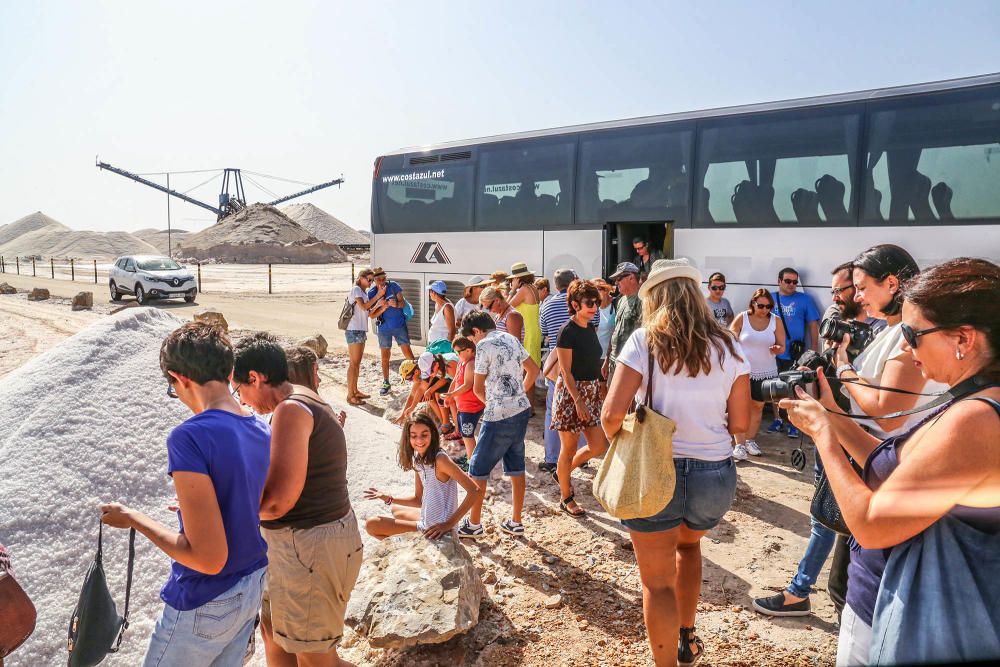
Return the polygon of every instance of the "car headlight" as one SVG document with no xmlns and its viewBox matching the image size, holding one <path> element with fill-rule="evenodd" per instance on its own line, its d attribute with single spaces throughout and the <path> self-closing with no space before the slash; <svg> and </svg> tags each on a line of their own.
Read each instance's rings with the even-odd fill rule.
<svg viewBox="0 0 1000 667">
<path fill-rule="evenodd" d="M 143 274 L 142 273 L 141 278 L 144 280 L 148 282 L 160 282 L 160 278 L 151 275 Z"/>
</svg>

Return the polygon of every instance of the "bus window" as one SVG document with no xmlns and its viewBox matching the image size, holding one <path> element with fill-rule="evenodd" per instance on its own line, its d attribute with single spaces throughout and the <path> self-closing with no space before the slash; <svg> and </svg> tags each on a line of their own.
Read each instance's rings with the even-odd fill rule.
<svg viewBox="0 0 1000 667">
<path fill-rule="evenodd" d="M 689 175 L 691 171 L 692 131 L 672 128 L 668 130 L 654 127 L 620 132 L 595 134 L 581 139 L 576 219 L 577 224 L 594 224 L 623 221 L 672 221 L 685 226 L 689 219 L 688 209 Z"/>
<path fill-rule="evenodd" d="M 471 164 L 442 166 L 431 164 L 416 168 L 383 171 L 378 175 L 376 186 L 379 190 L 379 209 L 382 233 L 472 231 L 472 212 L 473 168 Z"/>
<path fill-rule="evenodd" d="M 977 220 L 1000 217 L 1000 91 L 996 87 L 983 91 L 952 93 L 918 101 L 906 100 L 888 105 L 873 105 L 869 125 L 869 143 L 865 166 L 864 221 L 870 223 L 915 221 L 921 223 Z"/>
<path fill-rule="evenodd" d="M 500 145 L 484 147 L 480 150 L 479 182 L 477 190 L 479 200 L 476 223 L 477 229 L 496 230 L 518 230 L 567 225 L 572 223 L 572 180 L 575 142 L 537 143 L 520 145 Z"/>
<path fill-rule="evenodd" d="M 857 162 L 860 120 L 860 112 L 808 110 L 781 114 L 772 114 L 759 119 L 728 119 L 707 123 L 699 133 L 698 168 L 695 181 L 696 226 L 736 225 L 765 226 L 786 223 L 808 225 L 855 225 L 853 175 Z"/>
</svg>

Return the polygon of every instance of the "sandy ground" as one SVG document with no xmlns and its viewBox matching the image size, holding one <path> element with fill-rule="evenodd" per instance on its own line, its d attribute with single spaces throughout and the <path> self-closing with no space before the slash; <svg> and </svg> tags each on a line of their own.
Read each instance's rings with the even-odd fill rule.
<svg viewBox="0 0 1000 667">
<path fill-rule="evenodd" d="M 638 573 L 633 552 L 619 523 L 602 512 L 588 489 L 595 468 L 574 472 L 577 497 L 590 514 L 580 521 L 558 512 L 558 487 L 535 468 L 541 457 L 541 412 L 529 425 L 526 537 L 514 540 L 495 528 L 509 512 L 510 485 L 498 476 L 492 480 L 484 513 L 486 537 L 468 545 L 489 586 L 489 599 L 483 602 L 480 624 L 471 632 L 439 646 L 414 648 L 406 652 L 373 650 L 355 636 L 345 638 L 345 656 L 362 665 L 651 665 L 642 620 Z M 704 580 L 697 626 L 707 648 L 705 665 L 833 665 L 836 647 L 836 616 L 825 590 L 828 569 L 824 568 L 813 601 L 813 616 L 773 620 L 750 611 L 751 598 L 781 589 L 792 577 L 808 540 L 812 450 L 808 445 L 809 465 L 803 474 L 789 466 L 789 454 L 796 442 L 781 436 L 761 435 L 764 456 L 739 465 L 740 480 L 736 502 L 721 524 L 703 541 Z M 29 302 L 22 295 L 0 296 L 0 376 L 112 309 L 101 297 L 92 312 L 71 313 L 67 301 Z M 199 305 L 218 307 L 236 327 L 267 328 L 291 338 L 322 330 L 334 346 L 342 340 L 333 326 L 334 310 L 315 307 L 331 300 L 326 294 L 257 299 L 208 294 Z M 348 407 L 348 436 L 363 443 L 380 442 L 367 456 L 361 447 L 350 468 L 353 486 L 381 485 L 401 492 L 409 489 L 389 456 L 398 431 L 379 417 L 384 403 L 376 398 L 362 408 Z M 342 404 L 345 357 L 336 350 L 321 362 L 322 392 Z M 70 296 L 81 287 L 31 279 L 11 280 L 9 275 L 0 278 L 20 287 L 47 286 L 58 296 Z M 380 379 L 377 360 L 368 357 L 363 364 L 362 389 L 375 389 Z M 355 507 L 361 518 L 381 510 L 377 503 L 361 502 Z M 564 601 L 558 609 L 546 609 L 543 600 L 558 591 Z M 180 316 L 197 308 L 167 305 Z"/>
</svg>

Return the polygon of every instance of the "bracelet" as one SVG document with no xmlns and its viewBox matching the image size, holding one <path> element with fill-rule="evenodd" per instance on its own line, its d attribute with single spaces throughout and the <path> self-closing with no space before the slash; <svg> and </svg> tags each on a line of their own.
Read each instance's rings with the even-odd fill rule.
<svg viewBox="0 0 1000 667">
<path fill-rule="evenodd" d="M 835 376 L 839 379 L 844 372 L 851 371 L 856 372 L 854 368 L 851 364 L 847 363 L 848 364 L 842 364 L 836 368 Z"/>
</svg>

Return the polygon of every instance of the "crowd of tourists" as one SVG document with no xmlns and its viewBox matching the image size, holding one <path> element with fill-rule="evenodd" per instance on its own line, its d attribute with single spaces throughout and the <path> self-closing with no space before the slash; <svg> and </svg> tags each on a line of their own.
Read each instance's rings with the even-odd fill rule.
<svg viewBox="0 0 1000 667">
<path fill-rule="evenodd" d="M 832 270 L 830 306 L 822 318 L 791 267 L 779 271 L 777 290 L 758 289 L 740 313 L 725 298 L 725 275 L 702 273 L 684 260 L 653 259 L 647 252 L 637 262 L 623 262 L 604 282 L 560 270 L 548 282 L 523 265 L 468 281 L 459 303 L 449 303 L 443 282 L 428 286 L 435 306 L 427 351 L 414 358 L 406 331 L 406 305 L 399 286 L 378 268 L 360 273 L 350 296 L 357 307 L 346 335 L 351 354 L 347 399 L 360 402 L 357 365 L 370 318 L 375 318 L 386 383 L 393 340 L 406 356 L 399 373 L 412 387 L 398 450 L 399 465 L 415 474 L 413 493 L 368 489 L 363 496 L 386 503 L 387 514 L 367 520 L 364 529 L 377 538 L 415 530 L 434 540 L 483 536 L 482 509 L 487 480 L 498 463 L 512 483 L 511 512 L 497 526 L 512 537 L 524 535 L 525 439 L 538 377 L 546 384 L 544 457 L 537 466 L 559 484 L 560 510 L 576 518 L 586 512 L 574 497 L 571 472 L 604 453 L 651 410 L 673 423 L 670 445 L 675 483 L 650 514 L 621 518 L 637 557 L 649 645 L 655 665 L 694 665 L 708 649 L 694 629 L 702 579 L 701 541 L 735 501 L 738 461 L 761 453 L 756 437 L 764 404 L 781 394 L 770 430 L 815 442 L 817 494 L 827 491 L 796 574 L 784 592 L 752 601 L 755 610 L 773 616 L 804 615 L 823 563 L 836 546 L 829 588 L 841 616 L 837 665 L 895 664 L 1000 658 L 1000 453 L 1000 267 L 986 260 L 960 258 L 921 270 L 903 248 L 881 244 Z M 169 394 L 194 413 L 167 438 L 168 469 L 177 495 L 178 529 L 165 526 L 140 511 L 114 502 L 100 506 L 104 525 L 136 529 L 171 559 L 171 572 L 162 589 L 163 610 L 150 639 L 144 665 L 240 665 L 251 646 L 259 618 L 268 665 L 338 665 L 345 610 L 362 563 L 363 543 L 348 493 L 345 417 L 318 394 L 317 358 L 307 349 L 284 350 L 270 334 L 256 333 L 231 344 L 225 333 L 206 323 L 189 323 L 163 341 L 159 360 Z M 782 384 L 782 371 L 819 368 L 810 394 L 799 381 Z M 464 456 L 448 456 L 447 437 L 461 441 Z M 0 587 L 5 586 L 5 560 L 0 557 Z"/>
</svg>

